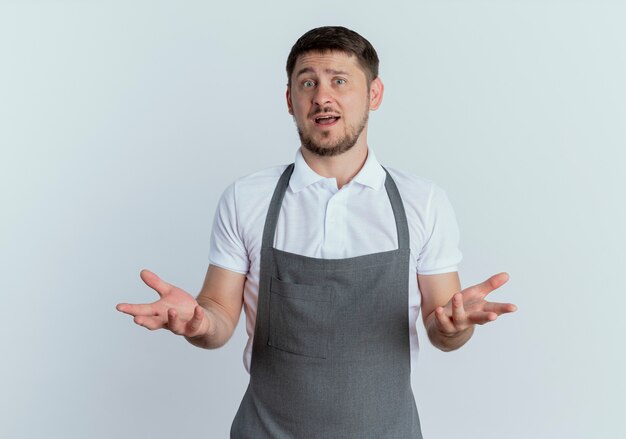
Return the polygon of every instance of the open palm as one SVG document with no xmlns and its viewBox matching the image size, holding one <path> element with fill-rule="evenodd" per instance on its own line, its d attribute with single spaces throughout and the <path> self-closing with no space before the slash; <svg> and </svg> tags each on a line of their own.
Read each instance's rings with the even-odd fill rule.
<svg viewBox="0 0 626 439">
<path fill-rule="evenodd" d="M 455 294 L 445 306 L 440 306 L 435 310 L 436 322 L 438 328 L 442 333 L 452 335 L 462 331 L 476 324 L 481 325 L 496 320 L 498 316 L 516 311 L 517 307 L 511 303 L 490 302 L 485 299 L 487 295 L 507 282 L 509 278 L 508 273 L 500 273 L 493 276 L 481 283 L 467 288 L 460 292 Z"/>
<path fill-rule="evenodd" d="M 140 275 L 142 280 L 159 295 L 159 299 L 153 303 L 145 304 L 132 304 L 122 303 L 117 305 L 116 309 L 121 312 L 132 315 L 135 323 L 150 330 L 163 329 L 168 329 L 176 334 L 188 337 L 194 337 L 208 332 L 210 322 L 203 309 L 193 296 L 181 289 L 164 281 L 151 271 L 143 269 Z"/>
</svg>

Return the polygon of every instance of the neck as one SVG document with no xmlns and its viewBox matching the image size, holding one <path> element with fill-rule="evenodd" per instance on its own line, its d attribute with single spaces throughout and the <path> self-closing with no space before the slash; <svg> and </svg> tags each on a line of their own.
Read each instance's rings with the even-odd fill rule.
<svg viewBox="0 0 626 439">
<path fill-rule="evenodd" d="M 311 169 L 321 176 L 328 178 L 335 178 L 339 189 L 350 181 L 356 176 L 363 166 L 367 158 L 368 149 L 366 142 L 357 142 L 351 149 L 339 155 L 330 157 L 316 155 L 305 148 L 300 148 L 305 161 Z"/>
</svg>

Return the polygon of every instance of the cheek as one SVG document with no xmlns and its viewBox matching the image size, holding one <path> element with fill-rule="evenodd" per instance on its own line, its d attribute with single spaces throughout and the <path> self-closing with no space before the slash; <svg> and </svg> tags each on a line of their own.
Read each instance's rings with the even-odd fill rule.
<svg viewBox="0 0 626 439">
<path fill-rule="evenodd" d="M 293 100 L 292 98 L 292 110 L 295 115 L 302 114 L 306 114 L 307 110 L 307 108 L 302 99 L 298 99 L 294 98 Z"/>
<path fill-rule="evenodd" d="M 361 119 L 363 111 L 369 111 L 369 107 L 370 103 L 368 97 L 358 96 L 353 96 L 353 97 L 344 101 L 345 108 L 350 109 L 350 113 L 351 118 L 356 119 Z"/>
<path fill-rule="evenodd" d="M 304 107 L 300 106 L 295 103 L 293 103 L 292 108 L 292 116 L 296 123 L 300 126 L 307 123 L 308 121 L 308 112 Z"/>
</svg>

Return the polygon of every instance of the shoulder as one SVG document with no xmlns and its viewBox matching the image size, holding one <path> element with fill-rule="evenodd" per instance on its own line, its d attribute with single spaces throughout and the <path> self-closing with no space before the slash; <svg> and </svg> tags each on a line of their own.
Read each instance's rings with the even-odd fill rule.
<svg viewBox="0 0 626 439">
<path fill-rule="evenodd" d="M 419 177 L 407 172 L 393 168 L 386 167 L 397 186 L 401 196 L 409 222 L 430 229 L 435 222 L 442 221 L 444 217 L 454 217 L 454 212 L 445 190 L 432 181 L 423 177 Z"/>
<path fill-rule="evenodd" d="M 252 188 L 256 186 L 275 185 L 277 181 L 287 167 L 289 165 L 279 165 L 260 170 L 236 179 L 233 184 L 240 188 Z"/>
<path fill-rule="evenodd" d="M 411 244 L 417 263 L 418 272 L 424 274 L 437 274 L 455 271 L 463 256 L 458 249 L 459 232 L 454 211 L 448 199 L 446 192 L 432 181 L 394 168 L 386 168 L 396 183 L 404 205 L 411 234 Z"/>
<path fill-rule="evenodd" d="M 242 235 L 251 227 L 254 229 L 265 217 L 266 212 L 278 180 L 288 165 L 281 165 L 267 168 L 239 178 L 232 182 L 223 192 L 217 209 L 225 216 L 229 217 L 236 223 Z"/>
<path fill-rule="evenodd" d="M 267 194 L 272 194 L 278 180 L 288 165 L 280 165 L 263 169 L 247 175 L 238 178 L 231 183 L 224 191 L 223 197 L 234 198 L 238 201 L 242 201 L 246 202 L 252 199 L 257 199 Z"/>
<path fill-rule="evenodd" d="M 433 196 L 439 192 L 444 192 L 433 181 L 396 168 L 384 166 L 390 174 L 397 186 L 404 203 L 411 205 L 416 208 L 426 209 L 432 200 Z"/>
</svg>

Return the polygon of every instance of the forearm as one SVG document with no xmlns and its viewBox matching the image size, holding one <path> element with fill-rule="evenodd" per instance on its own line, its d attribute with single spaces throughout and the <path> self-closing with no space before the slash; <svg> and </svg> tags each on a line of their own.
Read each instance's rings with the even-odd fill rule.
<svg viewBox="0 0 626 439">
<path fill-rule="evenodd" d="M 222 309 L 218 304 L 210 300 L 201 300 L 199 297 L 198 302 L 203 309 L 208 322 L 206 331 L 201 335 L 193 337 L 185 337 L 189 343 L 195 346 L 206 349 L 214 349 L 223 346 L 231 337 L 234 331 L 236 325 L 228 315 L 226 311 Z"/>
<path fill-rule="evenodd" d="M 434 311 L 426 318 L 426 328 L 429 339 L 434 346 L 445 352 L 453 351 L 461 347 L 472 337 L 474 330 L 474 324 L 464 330 L 451 334 L 445 333 L 439 330 L 436 323 L 435 311 Z"/>
</svg>

